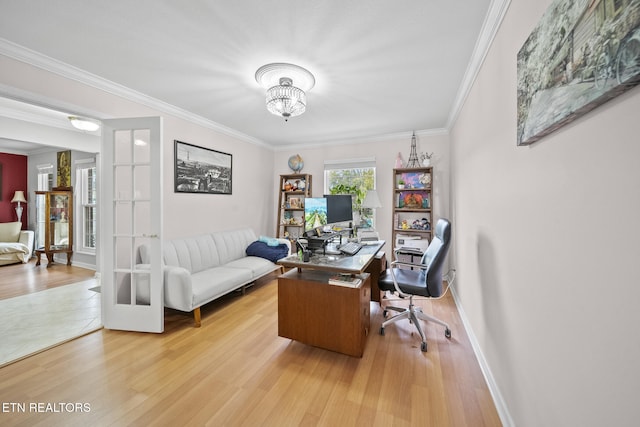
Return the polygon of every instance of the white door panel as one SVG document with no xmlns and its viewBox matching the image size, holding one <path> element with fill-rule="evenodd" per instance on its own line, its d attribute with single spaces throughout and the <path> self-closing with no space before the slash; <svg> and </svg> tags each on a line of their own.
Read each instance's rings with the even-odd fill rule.
<svg viewBox="0 0 640 427">
<path fill-rule="evenodd" d="M 148 332 L 162 332 L 164 325 L 162 254 L 162 139 L 162 121 L 160 117 L 103 120 L 103 126 L 100 170 L 102 174 L 101 230 L 101 279 L 103 314 L 104 328 Z M 149 263 L 142 264 L 138 250 L 143 244 L 149 248 Z"/>
</svg>

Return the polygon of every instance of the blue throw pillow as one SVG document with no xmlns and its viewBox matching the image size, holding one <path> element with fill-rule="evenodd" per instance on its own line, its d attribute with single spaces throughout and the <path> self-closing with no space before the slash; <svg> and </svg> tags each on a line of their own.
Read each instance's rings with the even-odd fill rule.
<svg viewBox="0 0 640 427">
<path fill-rule="evenodd" d="M 286 244 L 280 244 L 276 246 L 269 246 L 267 243 L 259 241 L 255 241 L 248 246 L 245 253 L 249 256 L 254 256 L 263 258 L 273 262 L 285 257 L 288 255 L 288 248 Z"/>
<path fill-rule="evenodd" d="M 258 241 L 266 243 L 269 246 L 277 246 L 281 243 L 275 238 L 263 236 L 260 236 L 258 240 Z"/>
</svg>

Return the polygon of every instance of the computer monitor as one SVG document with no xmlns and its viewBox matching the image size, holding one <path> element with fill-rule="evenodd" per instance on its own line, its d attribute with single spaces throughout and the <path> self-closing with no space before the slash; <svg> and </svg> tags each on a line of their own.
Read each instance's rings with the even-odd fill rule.
<svg viewBox="0 0 640 427">
<path fill-rule="evenodd" d="M 307 231 L 320 227 L 322 227 L 328 224 L 327 217 L 327 199 L 323 197 L 319 198 L 305 198 L 304 201 L 305 229 Z"/>
<path fill-rule="evenodd" d="M 327 222 L 330 224 L 334 224 L 353 220 L 352 203 L 352 195 L 325 195 L 327 202 Z"/>
</svg>

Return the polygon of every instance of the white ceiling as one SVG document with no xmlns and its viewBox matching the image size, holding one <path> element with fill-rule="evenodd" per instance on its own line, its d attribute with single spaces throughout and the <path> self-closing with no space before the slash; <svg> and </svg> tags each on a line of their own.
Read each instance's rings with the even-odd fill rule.
<svg viewBox="0 0 640 427">
<path fill-rule="evenodd" d="M 0 0 L 0 38 L 79 69 L 194 114 L 221 127 L 277 148 L 349 140 L 447 128 L 454 117 L 486 46 L 480 43 L 496 25 L 496 4 L 508 4 L 508 0 L 300 0 L 287 2 L 274 0 L 212 0 L 190 1 L 165 0 L 109 1 L 67 0 L 63 2 L 46 0 Z M 316 85 L 308 94 L 308 112 L 287 121 L 268 113 L 264 104 L 264 90 L 255 82 L 254 75 L 258 67 L 271 62 L 289 62 L 305 67 L 315 75 Z"/>
</svg>

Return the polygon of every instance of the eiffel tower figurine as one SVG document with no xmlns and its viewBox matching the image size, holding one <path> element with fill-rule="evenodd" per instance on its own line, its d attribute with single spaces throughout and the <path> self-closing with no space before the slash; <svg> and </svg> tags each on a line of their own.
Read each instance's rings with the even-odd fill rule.
<svg viewBox="0 0 640 427">
<path fill-rule="evenodd" d="M 411 143 L 411 149 L 409 158 L 407 162 L 406 168 L 418 168 L 420 167 L 420 163 L 417 155 L 416 142 L 416 138 L 415 133 L 414 131 L 412 136 Z"/>
</svg>

